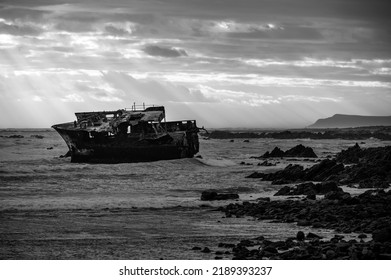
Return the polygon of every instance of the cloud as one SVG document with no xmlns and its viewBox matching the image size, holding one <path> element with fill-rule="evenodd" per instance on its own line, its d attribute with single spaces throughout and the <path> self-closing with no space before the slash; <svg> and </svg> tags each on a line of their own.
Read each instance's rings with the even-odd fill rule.
<svg viewBox="0 0 391 280">
<path fill-rule="evenodd" d="M 172 47 L 168 47 L 155 45 L 148 45 L 143 48 L 144 52 L 152 56 L 167 57 L 174 57 L 187 56 L 187 52 L 185 50 L 177 48 Z"/>
<path fill-rule="evenodd" d="M 17 20 L 21 21 L 40 22 L 45 16 L 50 14 L 51 12 L 41 10 L 32 8 L 24 7 L 15 7 L 11 1 L 11 5 L 3 4 L 3 7 L 0 3 L 0 18 L 2 18 L 6 20 L 13 20 L 11 21 Z"/>
<path fill-rule="evenodd" d="M 264 29 L 258 28 L 253 28 L 243 32 L 231 32 L 227 35 L 233 38 L 250 39 L 268 39 L 291 40 L 319 40 L 324 39 L 322 35 L 317 29 L 309 27 L 301 26 L 283 26 L 285 27 Z"/>
<path fill-rule="evenodd" d="M 102 79 L 113 88 L 120 92 L 124 93 L 123 98 L 130 103 L 136 102 L 157 103 L 163 104 L 168 102 L 181 103 L 214 103 L 218 100 L 212 96 L 207 96 L 197 88 L 192 88 L 167 81 L 151 78 L 137 78 L 125 72 L 111 71 L 106 73 L 105 73 Z"/>
<path fill-rule="evenodd" d="M 301 102 L 305 101 L 318 103 L 323 102 L 332 102 L 337 103 L 342 101 L 342 98 L 340 97 L 332 97 L 318 96 L 314 96 L 296 95 L 285 95 L 278 98 L 280 100 L 288 101 Z"/>
<path fill-rule="evenodd" d="M 32 97 L 32 101 L 37 102 L 42 102 L 43 100 L 41 96 L 38 96 L 36 95 Z"/>
<path fill-rule="evenodd" d="M 154 104 L 168 104 L 184 115 L 201 107 L 203 116 L 229 124 L 240 119 L 242 123 L 249 119 L 280 115 L 285 122 L 290 116 L 305 111 L 307 115 L 332 113 L 336 110 L 355 112 L 385 112 L 390 107 L 391 37 L 388 28 L 390 21 L 387 1 L 348 0 L 333 1 L 285 0 L 266 1 L 252 0 L 200 0 L 194 1 L 172 0 L 157 1 L 97 0 L 0 0 L 0 104 L 15 104 L 16 99 L 43 110 L 53 103 L 68 113 L 77 110 L 95 110 L 143 101 Z M 234 116 L 233 110 L 237 106 L 242 109 Z"/>
<path fill-rule="evenodd" d="M 92 92 L 90 92 L 89 96 L 94 99 L 103 102 L 121 102 L 124 101 L 120 98 L 116 96 L 114 96 L 102 90 L 95 90 Z"/>
<path fill-rule="evenodd" d="M 286 76 L 259 74 L 257 74 L 223 73 L 225 72 L 215 73 L 198 73 L 176 72 L 171 72 L 169 73 L 150 73 L 149 77 L 168 81 L 172 83 L 196 83 L 201 84 L 212 83 L 220 85 L 228 85 L 232 86 L 236 85 L 264 87 L 289 88 L 305 88 L 328 87 L 341 87 L 364 88 L 380 88 L 391 89 L 391 82 L 378 80 L 354 80 L 338 78 L 334 79 L 319 77 L 314 78 L 297 76 Z"/>
<path fill-rule="evenodd" d="M 119 27 L 116 26 L 112 24 L 110 24 L 105 26 L 105 31 L 109 34 L 115 36 L 127 36 L 131 34 L 132 33 L 131 29 L 126 29 Z"/>
<path fill-rule="evenodd" d="M 75 82 L 75 86 L 79 92 L 81 92 L 91 98 L 98 101 L 103 102 L 119 102 L 124 101 L 119 96 L 124 94 L 122 92 L 103 80 L 99 76 L 91 79 Z"/>
<path fill-rule="evenodd" d="M 59 99 L 63 102 L 76 102 L 81 103 L 79 102 L 84 102 L 84 98 L 77 94 L 69 94 L 64 97 Z"/>
<path fill-rule="evenodd" d="M 199 89 L 202 94 L 208 97 L 213 96 L 218 103 L 236 104 L 240 104 L 255 107 L 267 105 L 278 104 L 293 102 L 313 102 L 317 103 L 322 102 L 341 102 L 342 98 L 340 97 L 316 96 L 304 94 L 299 95 L 299 94 L 296 95 L 280 93 L 275 93 L 272 95 L 266 95 L 258 92 L 244 91 L 214 88 L 209 86 L 200 85 Z"/>
<path fill-rule="evenodd" d="M 43 32 L 43 29 L 40 28 L 36 26 L 32 26 L 31 24 L 9 23 L 0 21 L 0 34 L 7 34 L 17 36 L 22 36 L 27 35 L 32 36 L 37 35 Z"/>
</svg>

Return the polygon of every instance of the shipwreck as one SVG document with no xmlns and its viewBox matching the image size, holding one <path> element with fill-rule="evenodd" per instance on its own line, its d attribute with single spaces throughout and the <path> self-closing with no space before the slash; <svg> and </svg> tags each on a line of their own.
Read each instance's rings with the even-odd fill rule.
<svg viewBox="0 0 391 280">
<path fill-rule="evenodd" d="M 59 133 L 66 143 L 69 149 L 68 153 L 71 157 L 71 162 L 109 163 L 136 162 L 164 160 L 184 158 L 191 158 L 199 151 L 198 128 L 195 120 L 166 121 L 164 106 L 138 106 L 134 105 L 129 109 L 123 109 L 112 111 L 82 112 L 75 113 L 77 120 L 70 122 L 53 125 L 52 127 Z"/>
</svg>

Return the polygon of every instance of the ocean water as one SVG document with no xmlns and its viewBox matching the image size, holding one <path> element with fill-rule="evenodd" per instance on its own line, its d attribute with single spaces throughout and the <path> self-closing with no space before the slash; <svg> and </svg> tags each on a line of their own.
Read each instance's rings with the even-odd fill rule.
<svg viewBox="0 0 391 280">
<path fill-rule="evenodd" d="M 272 172 L 283 168 L 290 163 L 298 163 L 308 167 L 315 162 L 299 160 L 269 160 L 278 164 L 270 167 L 256 166 L 260 161 L 249 157 L 259 156 L 275 147 L 285 150 L 299 144 L 311 147 L 321 159 L 355 144 L 355 141 L 337 140 L 319 140 L 299 139 L 295 140 L 251 139 L 247 144 L 241 139 L 230 140 L 200 139 L 200 158 L 184 159 L 143 163 L 105 164 L 90 164 L 70 163 L 70 158 L 59 158 L 68 151 L 65 143 L 54 130 L 0 130 L 0 259 L 210 259 L 216 256 L 191 250 L 194 246 L 207 247 L 216 252 L 219 242 L 238 242 L 243 239 L 262 235 L 270 239 L 279 240 L 294 236 L 298 230 L 309 231 L 328 237 L 333 235 L 334 231 L 301 227 L 291 224 L 273 223 L 246 218 L 225 218 L 223 213 L 215 210 L 217 206 L 224 205 L 236 201 L 201 201 L 200 197 L 203 190 L 213 190 L 223 193 L 238 193 L 241 198 L 235 202 L 251 201 L 263 196 L 281 200 L 273 195 L 281 186 L 274 186 L 269 183 L 245 177 L 255 171 Z M 390 146 L 390 142 L 369 139 L 358 143 L 363 147 Z M 22 135 L 24 138 L 8 138 L 12 135 Z M 227 253 L 224 258 L 231 258 Z"/>
</svg>

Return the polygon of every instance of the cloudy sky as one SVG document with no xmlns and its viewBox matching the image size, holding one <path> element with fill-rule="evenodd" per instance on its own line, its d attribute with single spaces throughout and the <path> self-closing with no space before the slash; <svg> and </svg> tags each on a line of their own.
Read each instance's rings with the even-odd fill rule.
<svg viewBox="0 0 391 280">
<path fill-rule="evenodd" d="M 197 119 L 198 126 L 217 127 L 304 127 L 319 119 L 338 113 L 369 115 L 391 115 L 391 1 L 384 0 L 160 0 L 0 0 L 0 128 L 19 127 L 49 127 L 53 124 L 74 120 L 75 111 L 109 110 L 130 107 L 134 102 L 166 106 L 168 119 Z"/>
</svg>

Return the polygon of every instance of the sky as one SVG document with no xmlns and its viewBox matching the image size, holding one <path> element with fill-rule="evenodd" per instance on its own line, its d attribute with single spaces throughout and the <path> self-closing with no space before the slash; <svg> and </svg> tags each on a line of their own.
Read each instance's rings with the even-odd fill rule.
<svg viewBox="0 0 391 280">
<path fill-rule="evenodd" d="M 391 1 L 384 0 L 159 0 L 0 0 L 0 128 L 40 128 L 75 120 L 74 112 L 112 110 L 130 107 L 134 104 L 165 105 L 167 120 L 196 119 L 198 125 L 210 128 L 242 127 L 251 128 L 301 128 L 314 123 L 317 119 L 339 114 L 374 115 L 391 115 Z"/>
</svg>

